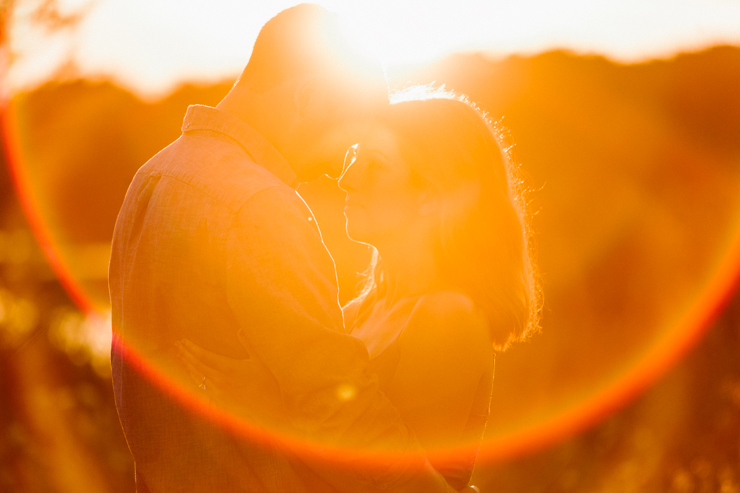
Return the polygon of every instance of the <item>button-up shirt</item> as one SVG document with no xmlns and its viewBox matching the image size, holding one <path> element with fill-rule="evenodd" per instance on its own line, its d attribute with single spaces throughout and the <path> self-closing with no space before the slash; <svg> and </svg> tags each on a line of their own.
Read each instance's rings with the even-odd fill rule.
<svg viewBox="0 0 740 493">
<path fill-rule="evenodd" d="M 311 212 L 295 191 L 296 176 L 280 153 L 250 126 L 233 115 L 205 106 L 190 106 L 184 121 L 182 136 L 151 159 L 137 173 L 127 193 L 115 228 L 109 274 L 114 336 L 112 359 L 114 388 L 120 419 L 136 464 L 138 488 L 144 491 L 293 491 L 359 491 L 400 487 L 413 476 L 408 466 L 373 467 L 372 473 L 352 473 L 323 479 L 270 445 L 230 433 L 187 407 L 173 389 L 183 376 L 171 356 L 174 343 L 185 337 L 214 352 L 236 358 L 258 358 L 275 377 L 294 429 L 323 446 L 329 444 L 364 449 L 413 450 L 416 444 L 398 414 L 378 389 L 377 378 L 368 373 L 368 354 L 362 342 L 344 333 L 333 260 L 326 250 Z M 239 343 L 237 335 L 242 329 L 249 351 Z"/>
</svg>

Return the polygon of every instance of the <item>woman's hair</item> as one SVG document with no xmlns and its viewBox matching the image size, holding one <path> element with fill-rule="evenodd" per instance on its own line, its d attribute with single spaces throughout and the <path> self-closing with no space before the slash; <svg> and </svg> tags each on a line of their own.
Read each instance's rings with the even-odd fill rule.
<svg viewBox="0 0 740 493">
<path fill-rule="evenodd" d="M 435 254 L 439 275 L 445 284 L 468 295 L 487 315 L 495 350 L 505 350 L 512 343 L 524 339 L 539 328 L 541 300 L 521 182 L 511 161 L 507 148 L 502 147 L 503 134 L 493 126 L 486 113 L 466 98 L 440 89 L 434 91 L 428 86 L 417 86 L 391 96 L 392 103 L 379 122 L 394 133 L 402 155 L 415 173 L 435 189 L 440 200 L 441 220 L 439 226 L 439 240 Z M 376 252 L 367 274 L 367 281 L 359 299 L 375 298 L 383 288 L 383 271 Z"/>
</svg>

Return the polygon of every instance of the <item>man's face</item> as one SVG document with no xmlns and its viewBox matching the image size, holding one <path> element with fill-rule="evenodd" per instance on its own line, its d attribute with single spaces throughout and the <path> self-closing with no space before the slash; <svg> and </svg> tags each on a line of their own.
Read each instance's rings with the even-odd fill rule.
<svg viewBox="0 0 740 493">
<path fill-rule="evenodd" d="M 327 92 L 302 115 L 295 141 L 301 148 L 296 150 L 297 162 L 294 168 L 300 181 L 309 181 L 325 174 L 336 179 L 341 173 L 345 155 L 348 148 L 360 141 L 371 125 L 378 108 L 387 103 L 387 95 L 385 91 L 368 94 L 343 95 L 337 92 Z"/>
</svg>

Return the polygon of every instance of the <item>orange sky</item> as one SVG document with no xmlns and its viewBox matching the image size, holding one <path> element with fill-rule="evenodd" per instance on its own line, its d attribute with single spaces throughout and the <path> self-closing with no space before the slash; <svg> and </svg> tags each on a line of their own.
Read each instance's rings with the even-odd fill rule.
<svg viewBox="0 0 740 493">
<path fill-rule="evenodd" d="M 668 56 L 678 51 L 687 51 L 718 43 L 740 44 L 740 2 L 733 0 L 495 0 L 317 0 L 322 4 L 346 14 L 356 32 L 373 32 L 380 52 L 390 64 L 425 61 L 453 51 L 484 50 L 496 54 L 531 53 L 561 46 L 579 52 L 597 52 L 625 61 Z M 47 78 L 65 61 L 73 59 L 83 73 L 112 75 L 121 83 L 144 94 L 164 93 L 183 79 L 212 80 L 235 75 L 246 62 L 260 26 L 274 14 L 297 2 L 288 0 L 243 1 L 233 0 L 59 0 L 64 12 L 86 9 L 87 15 L 76 28 L 52 35 L 28 23 L 29 13 L 43 0 L 18 0 L 20 7 L 11 31 L 12 47 L 18 57 L 9 71 L 8 83 L 11 90 L 34 85 Z"/>
</svg>

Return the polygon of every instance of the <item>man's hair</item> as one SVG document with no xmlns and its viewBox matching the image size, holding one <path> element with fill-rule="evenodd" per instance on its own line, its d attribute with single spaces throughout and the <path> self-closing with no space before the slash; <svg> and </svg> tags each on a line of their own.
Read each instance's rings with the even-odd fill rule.
<svg viewBox="0 0 740 493">
<path fill-rule="evenodd" d="M 339 84 L 372 81 L 386 85 L 385 75 L 380 61 L 344 35 L 339 16 L 335 13 L 317 5 L 304 3 L 281 11 L 263 26 L 255 42 L 249 62 L 235 84 L 245 85 L 254 92 L 264 92 L 288 80 L 307 75 L 315 75 L 334 80 Z"/>
</svg>

